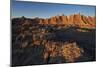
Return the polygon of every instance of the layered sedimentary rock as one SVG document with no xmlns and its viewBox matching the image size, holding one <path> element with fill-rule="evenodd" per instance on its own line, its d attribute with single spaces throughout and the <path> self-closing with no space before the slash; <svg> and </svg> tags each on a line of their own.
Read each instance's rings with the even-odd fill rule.
<svg viewBox="0 0 100 67">
<path fill-rule="evenodd" d="M 86 27 L 90 27 L 94 28 L 96 25 L 96 18 L 95 17 L 80 15 L 82 14 L 72 14 L 74 15 L 64 16 L 66 15 L 58 16 L 54 16 L 48 19 L 40 19 L 39 25 L 40 24 L 45 24 L 43 25 L 47 24 L 60 25 L 66 25 L 71 26 L 69 25 L 73 26 Z"/>
</svg>

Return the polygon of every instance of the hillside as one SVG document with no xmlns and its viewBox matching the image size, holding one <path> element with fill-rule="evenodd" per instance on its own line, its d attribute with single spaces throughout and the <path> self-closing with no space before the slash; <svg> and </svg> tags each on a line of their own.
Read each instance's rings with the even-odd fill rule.
<svg viewBox="0 0 100 67">
<path fill-rule="evenodd" d="M 96 22 L 95 17 L 86 16 L 78 14 L 73 14 L 75 15 L 63 16 L 65 15 L 60 16 L 56 16 L 49 18 L 46 19 L 42 18 L 27 18 L 23 16 L 18 18 L 12 18 L 12 28 L 11 26 L 12 34 L 12 52 L 11 57 L 12 55 L 12 60 L 11 62 L 13 66 L 18 66 L 33 65 L 50 64 L 67 63 L 78 62 L 95 61 L 96 59 L 95 55 L 96 45 Z"/>
</svg>

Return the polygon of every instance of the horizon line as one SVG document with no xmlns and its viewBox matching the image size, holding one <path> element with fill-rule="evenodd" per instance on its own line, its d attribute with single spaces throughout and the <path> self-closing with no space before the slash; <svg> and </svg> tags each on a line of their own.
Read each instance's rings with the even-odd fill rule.
<svg viewBox="0 0 100 67">
<path fill-rule="evenodd" d="M 63 16 L 64 15 L 64 16 L 77 15 L 78 14 L 83 15 L 87 17 L 89 16 L 92 17 L 96 17 L 96 15 L 93 16 L 81 14 L 80 12 L 78 13 L 71 14 L 67 15 L 64 14 L 58 15 L 60 14 L 48 17 L 44 17 L 34 16 L 33 17 L 25 16 L 23 17 L 30 18 L 44 18 L 45 19 L 57 16 Z M 20 18 L 24 16 L 18 16 L 12 17 L 11 15 L 11 18 Z"/>
</svg>

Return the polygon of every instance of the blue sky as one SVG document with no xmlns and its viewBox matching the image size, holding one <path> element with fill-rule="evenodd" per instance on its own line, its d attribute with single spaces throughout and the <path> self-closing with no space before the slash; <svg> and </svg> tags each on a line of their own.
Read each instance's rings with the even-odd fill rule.
<svg viewBox="0 0 100 67">
<path fill-rule="evenodd" d="M 95 6 L 90 6 L 86 5 L 82 6 L 83 5 L 77 5 L 63 4 L 53 4 L 47 3 L 33 2 L 26 2 L 22 1 L 24 2 L 20 1 L 13 1 L 11 7 L 12 14 L 10 15 L 13 17 L 19 17 L 24 16 L 32 18 L 37 17 L 44 18 L 48 18 L 52 16 L 59 15 L 63 15 L 61 14 L 68 15 L 80 13 L 87 16 L 95 16 Z"/>
</svg>

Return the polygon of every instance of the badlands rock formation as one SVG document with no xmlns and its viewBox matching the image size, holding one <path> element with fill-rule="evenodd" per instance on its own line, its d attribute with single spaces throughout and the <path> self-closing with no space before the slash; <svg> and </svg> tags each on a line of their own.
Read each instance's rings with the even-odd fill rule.
<svg viewBox="0 0 100 67">
<path fill-rule="evenodd" d="M 50 25 L 48 24 L 57 25 L 61 25 L 74 26 L 84 27 L 95 28 L 96 22 L 96 18 L 95 17 L 80 15 L 82 14 L 72 14 L 74 15 L 64 16 L 66 15 L 58 16 L 54 16 L 48 19 L 49 18 L 45 19 L 40 19 L 39 24 L 44 24 L 44 25 L 46 24 Z"/>
</svg>

